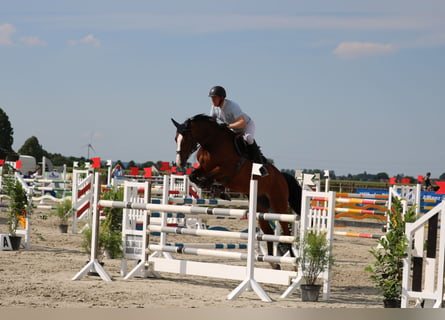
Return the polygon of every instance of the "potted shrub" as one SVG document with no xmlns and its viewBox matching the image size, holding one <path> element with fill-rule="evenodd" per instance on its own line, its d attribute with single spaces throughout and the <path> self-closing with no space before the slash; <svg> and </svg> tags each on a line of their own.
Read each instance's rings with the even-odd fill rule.
<svg viewBox="0 0 445 320">
<path fill-rule="evenodd" d="M 334 261 L 331 252 L 331 246 L 328 242 L 325 232 L 317 232 L 312 230 L 305 233 L 301 243 L 297 243 L 298 253 L 299 253 L 297 261 L 304 281 L 300 286 L 302 294 L 302 301 L 318 301 L 318 298 L 321 287 L 317 282 L 318 277 L 326 270 L 333 265 Z"/>
<path fill-rule="evenodd" d="M 365 270 L 372 273 L 370 277 L 371 280 L 381 292 L 383 296 L 384 307 L 400 307 L 402 286 L 403 259 L 407 256 L 407 239 L 405 235 L 405 223 L 410 222 L 414 222 L 416 218 L 415 210 L 415 206 L 410 207 L 403 215 L 402 201 L 395 197 L 391 209 L 387 211 L 388 219 L 388 229 L 386 235 L 378 240 L 378 246 L 369 251 L 375 259 L 374 263 L 366 267 Z"/>
<path fill-rule="evenodd" d="M 71 200 L 67 199 L 57 205 L 56 210 L 54 213 L 58 218 L 59 220 L 59 230 L 63 233 L 67 233 L 68 227 L 68 220 L 72 211 L 72 204 Z"/>
<path fill-rule="evenodd" d="M 16 234 L 20 221 L 24 219 L 26 215 L 28 208 L 28 199 L 27 194 L 23 187 L 19 181 L 11 177 L 5 177 L 5 188 L 6 194 L 10 197 L 8 209 L 8 228 L 9 236 L 11 244 L 13 250 L 18 250 L 21 242 L 21 237 Z"/>
</svg>

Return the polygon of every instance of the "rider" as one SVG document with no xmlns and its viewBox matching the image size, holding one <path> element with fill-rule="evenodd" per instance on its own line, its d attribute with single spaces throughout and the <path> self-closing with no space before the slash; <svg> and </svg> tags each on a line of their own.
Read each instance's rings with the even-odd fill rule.
<svg viewBox="0 0 445 320">
<path fill-rule="evenodd" d="M 229 129 L 231 129 L 237 133 L 242 133 L 243 137 L 247 144 L 248 154 L 255 163 L 267 164 L 267 160 L 262 153 L 254 138 L 255 128 L 255 123 L 247 114 L 242 111 L 239 105 L 235 102 L 226 98 L 226 92 L 224 88 L 220 86 L 213 86 L 209 92 L 209 97 L 211 97 L 212 103 L 210 114 L 210 116 L 221 121 L 226 124 Z"/>
</svg>

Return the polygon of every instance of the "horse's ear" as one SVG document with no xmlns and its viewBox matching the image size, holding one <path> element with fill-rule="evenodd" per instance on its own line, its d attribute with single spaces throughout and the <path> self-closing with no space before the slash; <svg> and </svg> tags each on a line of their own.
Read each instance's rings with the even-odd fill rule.
<svg viewBox="0 0 445 320">
<path fill-rule="evenodd" d="M 172 118 L 171 119 L 171 120 L 175 126 L 175 127 L 179 129 L 181 125 Z"/>
</svg>

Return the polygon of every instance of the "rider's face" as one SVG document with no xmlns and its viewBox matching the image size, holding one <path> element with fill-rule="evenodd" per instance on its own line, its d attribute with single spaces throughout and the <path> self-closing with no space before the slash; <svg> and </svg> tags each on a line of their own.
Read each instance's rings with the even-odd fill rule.
<svg viewBox="0 0 445 320">
<path fill-rule="evenodd" d="M 222 101 L 223 103 L 224 99 L 223 97 L 213 96 L 212 95 L 211 99 L 214 106 L 221 107 L 222 105 Z"/>
</svg>

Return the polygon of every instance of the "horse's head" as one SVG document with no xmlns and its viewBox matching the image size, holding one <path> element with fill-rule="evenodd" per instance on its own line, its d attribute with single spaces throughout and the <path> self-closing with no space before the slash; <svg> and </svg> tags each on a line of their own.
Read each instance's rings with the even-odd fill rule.
<svg viewBox="0 0 445 320">
<path fill-rule="evenodd" d="M 191 119 L 187 119 L 184 123 L 180 124 L 173 119 L 171 119 L 173 123 L 177 129 L 175 139 L 177 145 L 176 154 L 176 162 L 177 166 L 182 167 L 186 165 L 188 159 L 192 153 L 196 151 L 198 144 L 197 140 L 193 137 L 192 132 L 191 123 Z"/>
</svg>

